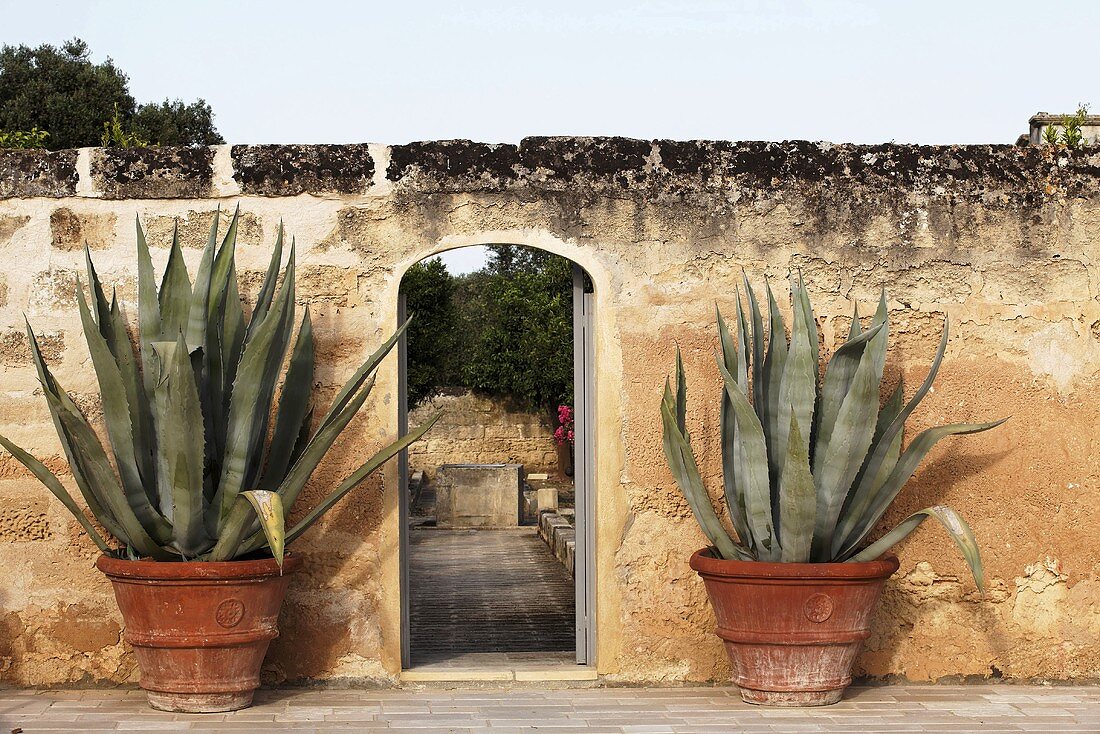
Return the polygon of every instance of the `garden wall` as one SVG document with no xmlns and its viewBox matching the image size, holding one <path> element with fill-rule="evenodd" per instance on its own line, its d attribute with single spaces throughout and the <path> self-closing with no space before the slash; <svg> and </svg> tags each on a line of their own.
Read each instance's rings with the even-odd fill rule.
<svg viewBox="0 0 1100 734">
<path fill-rule="evenodd" d="M 523 465 L 525 472 L 557 472 L 557 454 L 548 416 L 523 411 L 503 400 L 467 392 L 457 394 L 438 395 L 424 401 L 409 414 L 409 424 L 415 426 L 428 419 L 437 412 L 443 412 L 440 420 L 426 437 L 412 446 L 409 451 L 410 471 L 424 471 L 429 479 L 441 465 L 456 463 L 510 463 Z"/>
<path fill-rule="evenodd" d="M 758 286 L 766 274 L 780 288 L 792 269 L 801 269 L 817 309 L 826 355 L 847 332 L 853 299 L 868 314 L 882 286 L 888 289 L 894 341 L 887 372 L 913 390 L 925 374 L 946 316 L 953 333 L 938 383 L 912 422 L 908 436 L 931 423 L 1013 417 L 997 431 L 942 442 L 904 492 L 889 520 L 933 503 L 951 504 L 971 521 L 982 545 L 990 585 L 982 597 L 945 535 L 929 525 L 898 548 L 901 562 L 858 667 L 864 674 L 924 680 L 961 677 L 1092 679 L 1100 677 L 1100 301 L 1100 154 L 1002 146 L 937 147 L 533 138 L 515 146 L 438 141 L 398 146 L 223 146 L 214 148 L 0 152 L 0 431 L 65 472 L 22 334 L 24 312 L 44 338 L 46 357 L 84 410 L 97 414 L 96 386 L 71 295 L 88 241 L 105 282 L 116 285 L 125 309 L 134 312 L 133 219 L 145 222 L 161 269 L 173 220 L 178 216 L 192 273 L 214 208 L 242 207 L 240 265 L 246 298 L 254 292 L 280 218 L 298 239 L 300 301 L 311 305 L 320 363 L 316 377 L 321 404 L 395 325 L 399 279 L 410 264 L 450 246 L 510 242 L 540 247 L 574 259 L 592 275 L 596 298 L 597 462 L 597 668 L 607 681 L 654 682 L 725 680 L 729 669 L 700 583 L 687 566 L 688 554 L 705 543 L 663 463 L 657 407 L 677 342 L 684 350 L 690 388 L 689 426 L 710 486 L 719 486 L 714 303 L 730 310 L 743 268 Z M 6 456 L 0 467 L 0 675 L 9 685 L 135 680 L 106 581 L 92 567 L 96 551 L 58 504 Z M 400 669 L 396 469 L 390 467 L 296 544 L 307 563 L 293 581 L 282 629 L 264 672 L 267 681 L 314 679 L 393 683 Z M 396 428 L 396 366 L 389 360 L 362 417 L 304 495 L 306 505 Z"/>
</svg>

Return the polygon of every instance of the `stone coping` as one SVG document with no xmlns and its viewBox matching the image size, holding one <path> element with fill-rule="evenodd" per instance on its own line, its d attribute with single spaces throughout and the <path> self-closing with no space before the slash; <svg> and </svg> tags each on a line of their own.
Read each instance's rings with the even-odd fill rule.
<svg viewBox="0 0 1100 734">
<path fill-rule="evenodd" d="M 1033 146 L 993 145 L 930 146 L 899 144 L 860 145 L 802 141 L 760 142 L 643 140 L 613 137 L 528 137 L 519 144 L 489 144 L 463 140 L 418 142 L 393 146 L 370 144 L 324 145 L 237 145 L 127 149 L 84 148 L 77 150 L 0 150 L 0 198 L 81 197 L 112 199 L 209 198 L 241 196 L 370 196 L 406 193 L 602 191 L 618 196 L 681 197 L 749 189 L 775 191 L 793 184 L 859 186 L 879 191 L 920 191 L 937 196 L 977 196 L 986 204 L 1041 200 L 1058 193 L 1081 197 L 1100 196 L 1100 149 L 1054 150 Z"/>
</svg>

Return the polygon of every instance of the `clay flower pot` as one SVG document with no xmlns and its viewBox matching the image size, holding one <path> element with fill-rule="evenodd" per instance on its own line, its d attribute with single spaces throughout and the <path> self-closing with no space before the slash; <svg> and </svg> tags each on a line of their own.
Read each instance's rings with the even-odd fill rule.
<svg viewBox="0 0 1100 734">
<path fill-rule="evenodd" d="M 101 556 L 95 565 L 110 578 L 125 625 L 124 639 L 133 646 L 141 672 L 140 683 L 153 707 L 165 711 L 203 713 L 230 711 L 248 707 L 259 684 L 259 670 L 271 640 L 278 636 L 277 620 L 291 574 L 301 565 L 301 558 L 288 555 L 284 561 L 282 576 L 274 559 L 219 562 L 186 562 L 134 561 Z"/>
<path fill-rule="evenodd" d="M 733 667 L 733 678 L 746 702 L 776 706 L 816 706 L 837 703 L 851 680 L 851 672 L 862 643 L 870 634 L 870 619 L 887 578 L 899 568 L 898 560 L 892 556 L 870 562 L 848 563 L 777 563 L 721 560 L 707 548 L 693 553 L 689 564 L 702 577 L 717 619 L 717 634 L 724 642 Z"/>
</svg>

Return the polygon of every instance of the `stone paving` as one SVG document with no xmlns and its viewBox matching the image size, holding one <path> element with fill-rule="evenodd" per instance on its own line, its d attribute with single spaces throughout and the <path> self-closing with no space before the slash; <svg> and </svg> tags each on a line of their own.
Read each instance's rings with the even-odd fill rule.
<svg viewBox="0 0 1100 734">
<path fill-rule="evenodd" d="M 500 734 L 523 732 L 627 734 L 765 732 L 1100 732 L 1100 687 L 1001 685 L 855 687 L 839 705 L 817 709 L 770 709 L 743 704 L 734 689 L 725 687 L 667 688 L 537 688 L 314 690 L 291 689 L 259 691 L 253 708 L 229 714 L 183 715 L 156 712 L 148 708 L 139 690 L 35 691 L 0 690 L 0 732 L 179 731 L 183 732 L 278 731 L 313 732 L 343 731 L 440 732 Z"/>
<path fill-rule="evenodd" d="M 497 530 L 447 530 L 427 527 L 410 529 L 410 646 L 413 666 L 470 653 L 545 652 L 575 650 L 574 588 L 572 579 L 531 527 Z"/>
</svg>

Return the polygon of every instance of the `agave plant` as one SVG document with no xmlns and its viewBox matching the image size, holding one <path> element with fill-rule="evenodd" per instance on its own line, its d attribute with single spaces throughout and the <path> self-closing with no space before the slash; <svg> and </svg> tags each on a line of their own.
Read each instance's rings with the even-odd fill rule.
<svg viewBox="0 0 1100 734">
<path fill-rule="evenodd" d="M 235 213 L 219 248 L 216 213 L 193 286 L 186 270 L 177 231 L 173 235 L 168 261 L 158 292 L 145 234 L 137 223 L 138 319 L 137 355 L 115 293 L 108 301 L 86 248 L 90 304 L 78 282 L 77 297 L 82 325 L 98 381 L 112 462 L 90 423 L 48 369 L 29 323 L 26 330 L 38 376 L 75 483 L 94 518 L 124 547 L 113 549 L 58 480 L 40 461 L 1 436 L 0 443 L 61 501 L 105 554 L 161 560 L 224 561 L 255 553 L 272 553 L 281 567 L 285 544 L 296 539 L 371 473 L 426 432 L 439 416 L 377 452 L 288 530 L 284 518 L 320 462 L 363 405 L 374 384 L 373 371 L 394 346 L 404 325 L 358 368 L 314 427 L 311 391 L 315 364 L 311 319 L 306 308 L 287 360 L 295 319 L 295 258 L 293 242 L 279 283 L 283 246 L 282 225 L 250 318 L 244 315 L 236 279 L 235 252 L 238 218 Z M 274 398 L 284 362 L 288 362 L 279 401 Z"/>
<path fill-rule="evenodd" d="M 686 429 L 686 387 L 681 355 L 677 349 L 675 392 L 667 380 L 661 407 L 665 453 L 677 483 L 716 552 L 724 559 L 790 562 L 874 561 L 930 517 L 939 519 L 961 551 L 980 589 L 984 586 L 980 553 L 971 529 L 951 507 L 935 506 L 920 510 L 868 546 L 865 541 L 932 446 L 943 437 L 989 430 L 1003 422 L 946 425 L 924 430 L 902 450 L 903 425 L 931 388 L 949 340 L 947 319 L 929 375 L 907 403 L 900 382 L 880 409 L 880 389 L 886 357 L 889 322 L 884 292 L 868 330 L 862 330 L 858 311 L 854 312 L 849 337 L 830 358 L 823 379 L 819 380 L 818 328 L 801 276 L 791 286 L 793 324 L 790 338 L 770 287 L 766 285 L 770 336 L 766 354 L 762 310 L 746 277 L 747 314 L 738 291 L 733 335 L 719 312 L 718 323 L 721 350 L 717 362 L 724 384 L 720 422 L 724 491 L 727 509 L 736 538 L 727 533 L 702 482 Z"/>
</svg>

